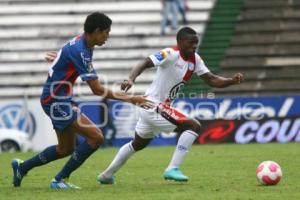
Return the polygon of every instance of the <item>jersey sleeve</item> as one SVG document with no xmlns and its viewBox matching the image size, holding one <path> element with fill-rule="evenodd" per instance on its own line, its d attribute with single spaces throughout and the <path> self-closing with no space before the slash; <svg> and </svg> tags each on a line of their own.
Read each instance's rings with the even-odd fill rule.
<svg viewBox="0 0 300 200">
<path fill-rule="evenodd" d="M 157 66 L 162 66 L 168 59 L 169 56 L 170 58 L 170 51 L 167 50 L 169 49 L 162 49 L 164 50 L 160 50 L 160 51 L 155 53 L 155 54 L 150 55 L 149 57 L 152 61 L 154 65 L 154 66 L 159 67 Z"/>
<path fill-rule="evenodd" d="M 194 73 L 198 75 L 199 76 L 203 75 L 204 74 L 209 72 L 209 70 L 202 59 L 201 58 L 197 53 L 196 55 L 195 64 L 195 68 Z"/>
<path fill-rule="evenodd" d="M 86 52 L 85 51 L 73 50 L 70 54 L 70 58 L 82 80 L 82 81 L 86 81 L 91 80 L 98 79 L 98 76 L 96 72 L 93 67 L 92 62 L 92 56 Z"/>
</svg>

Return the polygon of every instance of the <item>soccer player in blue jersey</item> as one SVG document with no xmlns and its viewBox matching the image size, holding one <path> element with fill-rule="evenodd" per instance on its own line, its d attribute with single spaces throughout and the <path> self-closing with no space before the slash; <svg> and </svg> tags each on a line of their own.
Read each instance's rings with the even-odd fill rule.
<svg viewBox="0 0 300 200">
<path fill-rule="evenodd" d="M 51 182 L 50 187 L 54 189 L 81 189 L 77 186 L 72 184 L 67 181 L 73 171 L 80 167 L 87 158 L 98 149 L 103 142 L 104 138 L 101 130 L 73 104 L 72 97 L 72 87 L 78 76 L 80 76 L 82 80 L 87 82 L 93 93 L 104 97 L 128 102 L 146 108 L 152 107 L 151 101 L 147 100 L 143 97 L 139 96 L 128 95 L 123 93 L 114 92 L 100 84 L 96 73 L 92 65 L 93 46 L 102 46 L 108 38 L 112 21 L 109 17 L 102 13 L 96 12 L 87 16 L 84 26 L 84 33 L 74 38 L 59 51 L 49 70 L 47 81 L 44 85 L 41 100 L 42 107 L 45 112 L 50 118 L 57 135 L 58 143 L 57 145 L 50 146 L 38 154 L 25 161 L 19 159 L 15 159 L 11 162 L 13 170 L 13 185 L 17 187 L 21 186 L 22 179 L 29 171 L 35 167 L 43 165 L 55 160 L 71 155 L 71 157 Z M 80 133 L 87 140 L 75 147 L 76 133 Z"/>
</svg>

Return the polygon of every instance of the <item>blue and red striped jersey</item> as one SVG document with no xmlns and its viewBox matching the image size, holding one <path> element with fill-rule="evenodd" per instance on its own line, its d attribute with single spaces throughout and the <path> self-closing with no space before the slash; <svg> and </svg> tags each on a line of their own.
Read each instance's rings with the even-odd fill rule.
<svg viewBox="0 0 300 200">
<path fill-rule="evenodd" d="M 52 101 L 58 100 L 59 101 L 70 101 L 72 97 L 73 86 L 78 76 L 84 81 L 95 79 L 98 79 L 97 73 L 95 71 L 92 64 L 93 49 L 87 48 L 86 43 L 86 39 L 84 35 L 79 35 L 74 38 L 66 44 L 63 47 L 58 53 L 56 58 L 50 67 L 47 80 L 44 85 L 42 94 L 41 99 L 42 104 L 46 104 Z"/>
</svg>

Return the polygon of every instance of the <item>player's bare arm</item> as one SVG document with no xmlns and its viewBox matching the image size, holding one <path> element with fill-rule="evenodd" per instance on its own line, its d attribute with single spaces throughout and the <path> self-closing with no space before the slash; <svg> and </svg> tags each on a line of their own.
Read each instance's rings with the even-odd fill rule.
<svg viewBox="0 0 300 200">
<path fill-rule="evenodd" d="M 121 90 L 125 91 L 126 92 L 131 88 L 136 79 L 145 69 L 149 68 L 154 67 L 154 65 L 150 58 L 147 58 L 141 62 L 135 67 L 132 69 L 129 75 L 129 78 L 124 80 L 121 85 Z"/>
<path fill-rule="evenodd" d="M 154 107 L 154 103 L 151 101 L 142 96 L 129 95 L 122 92 L 114 92 L 111 90 L 105 87 L 97 80 L 89 80 L 87 82 L 93 93 L 93 94 L 101 96 L 112 99 L 119 100 L 134 104 L 147 109 L 152 108 Z"/>
<path fill-rule="evenodd" d="M 214 87 L 218 88 L 222 88 L 227 87 L 231 85 L 239 84 L 244 80 L 243 75 L 244 74 L 238 73 L 234 74 L 233 77 L 229 78 L 220 76 L 212 73 L 210 72 L 203 74 L 201 77 L 208 85 Z"/>
</svg>

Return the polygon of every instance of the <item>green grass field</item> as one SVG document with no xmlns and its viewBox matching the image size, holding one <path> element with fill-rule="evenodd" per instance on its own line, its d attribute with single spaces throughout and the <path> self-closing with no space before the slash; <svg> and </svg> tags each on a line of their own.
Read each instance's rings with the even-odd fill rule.
<svg viewBox="0 0 300 200">
<path fill-rule="evenodd" d="M 65 159 L 54 162 L 31 171 L 24 180 L 21 188 L 13 188 L 11 182 L 12 173 L 10 165 L 11 159 L 18 157 L 22 159 L 29 158 L 34 153 L 0 154 L 0 199 L 6 200 L 11 199 L 30 200 L 34 199 L 38 200 L 42 199 L 53 200 L 61 199 L 80 200 L 84 199 L 121 200 L 201 200 L 207 199 L 218 200 L 232 200 L 245 199 L 249 200 L 276 199 L 292 200 L 300 199 L 300 171 L 299 144 L 295 143 L 283 144 L 215 145 L 194 146 L 188 154 L 182 167 L 183 172 L 190 177 L 189 183 L 178 183 L 166 181 L 162 178 L 162 174 L 168 163 L 174 149 L 174 147 L 163 147 L 149 148 L 142 151 L 133 156 L 129 162 L 117 173 L 116 185 L 99 185 L 96 181 L 96 175 L 108 165 L 117 151 L 117 149 L 101 149 L 86 161 L 87 162 L 72 175 L 71 182 L 84 188 L 79 191 L 54 191 L 48 188 L 50 181 L 64 163 Z M 283 177 L 279 185 L 273 186 L 260 186 L 257 182 L 255 174 L 255 170 L 258 164 L 264 160 L 273 160 L 277 162 L 281 165 L 283 172 Z"/>
</svg>

